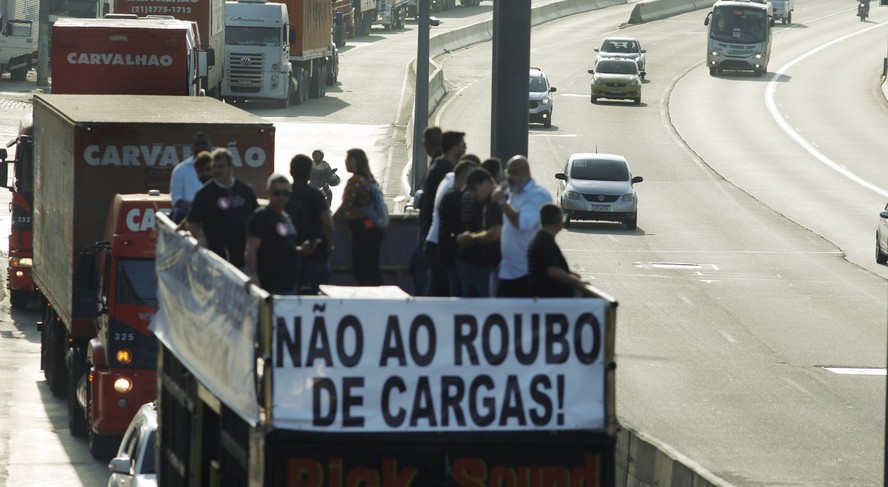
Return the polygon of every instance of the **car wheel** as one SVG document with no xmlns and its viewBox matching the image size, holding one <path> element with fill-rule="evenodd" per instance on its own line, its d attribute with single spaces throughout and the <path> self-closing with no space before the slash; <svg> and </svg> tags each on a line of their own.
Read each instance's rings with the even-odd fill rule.
<svg viewBox="0 0 888 487">
<path fill-rule="evenodd" d="M 572 222 L 571 216 L 569 213 L 565 213 L 564 218 L 564 225 L 563 223 L 564 228 L 568 228 L 571 226 L 571 222 Z"/>
<path fill-rule="evenodd" d="M 641 99 L 640 97 L 638 98 L 632 101 L 635 103 L 633 104 L 640 105 L 641 101 Z"/>
<path fill-rule="evenodd" d="M 552 123 L 551 120 L 551 112 L 548 117 L 545 119 L 544 123 L 544 127 L 546 128 L 550 128 Z"/>
<path fill-rule="evenodd" d="M 882 252 L 880 245 L 880 239 L 877 233 L 876 242 L 876 262 L 879 264 L 884 264 L 888 263 L 888 253 Z"/>
<path fill-rule="evenodd" d="M 637 213 L 635 213 L 630 216 L 625 222 L 625 223 L 627 230 L 635 230 L 637 227 Z"/>
</svg>

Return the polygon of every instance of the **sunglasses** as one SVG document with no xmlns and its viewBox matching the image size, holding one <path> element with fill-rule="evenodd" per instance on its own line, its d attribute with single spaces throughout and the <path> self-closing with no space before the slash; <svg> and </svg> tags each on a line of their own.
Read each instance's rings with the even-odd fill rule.
<svg viewBox="0 0 888 487">
<path fill-rule="evenodd" d="M 291 195 L 291 191 L 287 190 L 273 190 L 272 193 L 273 196 L 282 197 L 287 197 Z"/>
</svg>

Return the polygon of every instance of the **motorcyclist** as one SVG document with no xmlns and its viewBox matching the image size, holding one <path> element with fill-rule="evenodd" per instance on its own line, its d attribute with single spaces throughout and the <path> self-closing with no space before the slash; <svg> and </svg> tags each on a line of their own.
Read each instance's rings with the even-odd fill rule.
<svg viewBox="0 0 888 487">
<path fill-rule="evenodd" d="M 859 4 L 864 6 L 864 16 L 867 17 L 869 16 L 870 6 L 870 0 L 858 0 Z"/>
<path fill-rule="evenodd" d="M 335 186 L 339 184 L 341 180 L 334 170 L 324 158 L 325 154 L 320 150 L 315 150 L 312 154 L 313 162 L 309 180 L 309 185 L 319 190 L 324 194 L 328 207 L 332 204 L 332 193 L 331 186 Z"/>
</svg>

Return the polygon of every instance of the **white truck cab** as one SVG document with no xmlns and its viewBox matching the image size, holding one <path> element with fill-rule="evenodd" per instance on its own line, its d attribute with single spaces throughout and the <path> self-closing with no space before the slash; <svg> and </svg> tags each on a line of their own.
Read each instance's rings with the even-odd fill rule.
<svg viewBox="0 0 888 487">
<path fill-rule="evenodd" d="M 25 80 L 28 72 L 31 68 L 38 48 L 35 25 L 29 20 L 10 19 L 5 23 L 0 31 L 0 76 L 4 72 L 9 72 L 12 79 L 18 81 Z"/>
<path fill-rule="evenodd" d="M 295 32 L 290 27 L 287 6 L 281 3 L 269 3 L 264 0 L 243 0 L 236 2 L 225 2 L 225 41 L 224 64 L 225 79 L 222 84 L 222 97 L 228 99 L 259 99 L 278 100 L 279 107 L 287 108 L 298 87 L 292 73 L 289 45 L 295 40 Z"/>
</svg>

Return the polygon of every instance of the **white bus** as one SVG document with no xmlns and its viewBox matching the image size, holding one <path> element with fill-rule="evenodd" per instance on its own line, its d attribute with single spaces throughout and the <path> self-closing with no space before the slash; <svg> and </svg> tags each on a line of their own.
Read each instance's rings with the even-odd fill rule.
<svg viewBox="0 0 888 487">
<path fill-rule="evenodd" d="M 762 76 L 767 70 L 771 47 L 771 30 L 773 23 L 772 7 L 770 3 L 762 3 L 746 0 L 719 0 L 713 6 L 703 24 L 708 26 L 707 65 L 712 76 L 723 70 L 752 70 L 756 76 Z"/>
</svg>

